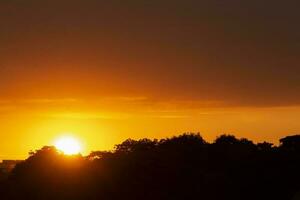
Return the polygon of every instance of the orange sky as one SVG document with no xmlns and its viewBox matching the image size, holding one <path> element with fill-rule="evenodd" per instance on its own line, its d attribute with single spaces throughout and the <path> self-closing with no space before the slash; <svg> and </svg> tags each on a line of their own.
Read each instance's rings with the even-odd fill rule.
<svg viewBox="0 0 300 200">
<path fill-rule="evenodd" d="M 54 140 L 63 135 L 72 135 L 83 142 L 84 155 L 93 150 L 105 150 L 112 149 L 114 145 L 128 138 L 142 138 L 144 137 L 155 138 L 167 137 L 188 131 L 200 131 L 207 141 L 211 141 L 218 135 L 222 133 L 229 133 L 237 135 L 239 137 L 247 137 L 257 142 L 266 140 L 277 143 L 279 138 L 290 134 L 294 134 L 298 132 L 300 128 L 298 121 L 300 114 L 300 107 L 278 107 L 266 108 L 240 107 L 231 108 L 227 107 L 209 108 L 193 108 L 194 102 L 186 102 L 183 107 L 183 102 L 148 102 L 148 100 L 143 98 L 128 98 L 123 97 L 119 99 L 108 99 L 88 101 L 81 99 L 43 99 L 29 100 L 22 102 L 6 103 L 2 103 L 1 114 L 1 121 L 2 125 L 0 129 L 2 136 L 0 150 L 2 159 L 15 158 L 24 158 L 29 150 L 37 149 L 44 145 L 53 144 Z M 191 104 L 190 108 L 186 104 Z"/>
<path fill-rule="evenodd" d="M 85 144 L 84 153 L 94 150 L 112 149 L 113 145 L 127 138 L 155 137 L 160 138 L 191 131 L 201 132 L 205 139 L 210 141 L 221 133 L 229 133 L 259 141 L 267 140 L 276 143 L 280 137 L 300 132 L 300 80 L 299 75 L 300 29 L 298 25 L 299 13 L 299 3 L 295 1 L 281 2 L 268 0 L 263 2 L 256 0 L 239 2 L 230 0 L 225 3 L 218 1 L 173 0 L 147 1 L 138 0 L 101 2 L 93 0 L 84 1 L 58 1 L 16 0 L 0 2 L 0 120 L 0 159 L 26 158 L 28 151 L 50 144 L 62 134 L 70 133 L 79 138 Z"/>
</svg>

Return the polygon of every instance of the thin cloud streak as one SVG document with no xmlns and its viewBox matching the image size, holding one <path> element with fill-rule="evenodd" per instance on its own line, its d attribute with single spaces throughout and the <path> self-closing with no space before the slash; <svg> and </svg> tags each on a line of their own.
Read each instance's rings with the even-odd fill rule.
<svg viewBox="0 0 300 200">
<path fill-rule="evenodd" d="M 37 99 L 32 98 L 34 99 L 25 99 L 19 100 L 16 102 L 21 103 L 27 103 L 31 104 L 38 103 L 46 104 L 57 103 L 72 103 L 81 101 L 79 99 L 71 98 L 52 99 L 50 98 L 40 98 L 42 99 L 36 98 Z"/>
</svg>

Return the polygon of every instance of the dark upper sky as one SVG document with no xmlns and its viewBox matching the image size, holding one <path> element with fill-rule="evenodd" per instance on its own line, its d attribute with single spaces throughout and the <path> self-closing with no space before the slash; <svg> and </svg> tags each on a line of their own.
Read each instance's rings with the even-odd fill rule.
<svg viewBox="0 0 300 200">
<path fill-rule="evenodd" d="M 144 96 L 151 99 L 166 100 L 220 101 L 227 105 L 268 106 L 300 105 L 300 25 L 299 0 L 280 1 L 276 0 L 183 0 L 157 0 L 145 1 L 141 0 L 79 1 L 69 1 L 1 0 L 0 8 L 0 98 L 4 100 L 15 98 L 95 98 L 106 96 Z"/>
</svg>

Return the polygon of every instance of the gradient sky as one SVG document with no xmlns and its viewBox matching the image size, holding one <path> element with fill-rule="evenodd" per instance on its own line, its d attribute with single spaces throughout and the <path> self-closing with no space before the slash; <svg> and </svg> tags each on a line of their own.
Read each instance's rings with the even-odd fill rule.
<svg viewBox="0 0 300 200">
<path fill-rule="evenodd" d="M 93 0 L 58 1 L 38 0 L 1 0 L 0 5 L 0 159 L 9 158 L 24 158 L 29 150 L 36 149 L 49 144 L 62 134 L 71 134 L 81 139 L 85 146 L 84 153 L 94 150 L 112 149 L 113 145 L 127 138 L 166 137 L 188 131 L 200 131 L 206 140 L 212 141 L 220 133 L 229 133 L 259 141 L 267 140 L 276 143 L 280 137 L 290 134 L 300 133 L 300 25 L 299 0 L 242 0 L 181 0 L 126 0 L 97 1 Z"/>
</svg>

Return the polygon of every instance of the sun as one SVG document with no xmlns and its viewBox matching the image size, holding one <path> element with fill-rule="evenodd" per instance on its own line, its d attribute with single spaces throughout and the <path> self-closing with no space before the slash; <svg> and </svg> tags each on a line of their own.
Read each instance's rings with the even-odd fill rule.
<svg viewBox="0 0 300 200">
<path fill-rule="evenodd" d="M 80 142 L 76 138 L 68 136 L 65 136 L 60 138 L 55 141 L 54 146 L 59 150 L 63 152 L 64 154 L 68 155 L 72 155 L 79 154 L 81 151 L 81 146 Z"/>
</svg>

